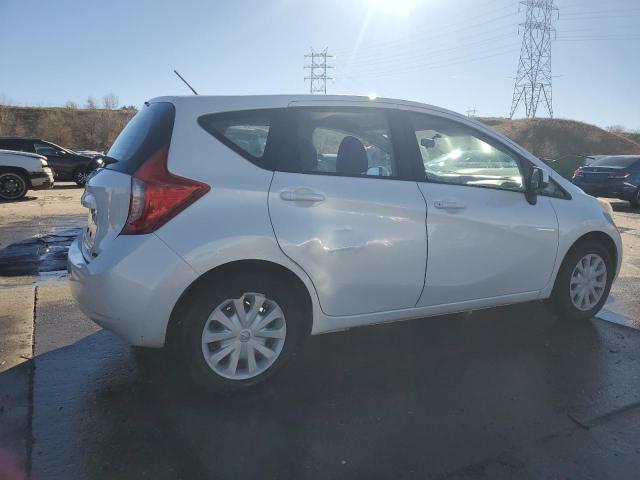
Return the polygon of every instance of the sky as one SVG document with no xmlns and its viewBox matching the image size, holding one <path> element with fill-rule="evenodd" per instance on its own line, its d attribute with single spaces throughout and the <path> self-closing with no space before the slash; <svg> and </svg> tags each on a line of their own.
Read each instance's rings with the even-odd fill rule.
<svg viewBox="0 0 640 480">
<path fill-rule="evenodd" d="M 464 113 L 474 107 L 478 116 L 509 116 L 521 40 L 524 7 L 516 0 L 315 0 L 0 0 L 0 102 L 31 106 L 60 106 L 70 100 L 82 106 L 90 95 L 98 99 L 113 91 L 123 105 L 138 105 L 155 96 L 191 93 L 172 72 L 175 67 L 201 94 L 216 95 L 306 93 L 310 87 L 304 80 L 305 54 L 313 48 L 334 54 L 328 93 L 376 95 L 424 102 Z M 640 0 L 556 0 L 560 17 L 553 22 L 557 31 L 552 44 L 553 96 L 554 117 L 586 121 L 603 127 L 617 125 L 640 130 Z"/>
</svg>

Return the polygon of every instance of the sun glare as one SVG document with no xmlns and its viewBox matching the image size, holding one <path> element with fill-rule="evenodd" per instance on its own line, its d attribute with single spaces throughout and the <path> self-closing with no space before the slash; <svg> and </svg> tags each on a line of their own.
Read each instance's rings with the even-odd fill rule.
<svg viewBox="0 0 640 480">
<path fill-rule="evenodd" d="M 372 8 L 383 13 L 404 16 L 410 14 L 418 4 L 422 3 L 425 0 L 368 0 L 368 2 Z"/>
</svg>

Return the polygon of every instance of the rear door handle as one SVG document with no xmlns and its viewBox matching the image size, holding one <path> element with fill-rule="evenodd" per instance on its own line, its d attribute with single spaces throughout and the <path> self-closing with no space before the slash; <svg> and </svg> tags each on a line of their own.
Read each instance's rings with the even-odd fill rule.
<svg viewBox="0 0 640 480">
<path fill-rule="evenodd" d="M 466 204 L 457 201 L 449 200 L 437 200 L 433 202 L 436 208 L 448 210 L 461 210 L 466 208 Z"/>
<path fill-rule="evenodd" d="M 307 188 L 298 188 L 294 189 L 285 189 L 280 192 L 280 198 L 285 201 L 317 202 L 321 202 L 325 200 L 325 196 L 323 194 L 319 193 Z"/>
</svg>

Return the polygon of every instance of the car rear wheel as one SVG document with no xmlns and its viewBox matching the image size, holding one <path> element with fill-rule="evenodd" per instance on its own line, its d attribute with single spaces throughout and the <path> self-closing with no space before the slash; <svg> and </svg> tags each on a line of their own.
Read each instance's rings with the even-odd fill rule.
<svg viewBox="0 0 640 480">
<path fill-rule="evenodd" d="M 23 176 L 15 172 L 0 172 L 0 199 L 11 201 L 21 199 L 26 195 L 28 188 L 27 183 Z"/>
<path fill-rule="evenodd" d="M 577 320 L 591 318 L 602 308 L 608 297 L 614 273 L 614 266 L 609 253 L 600 243 L 586 242 L 575 246 L 566 257 L 557 276 L 552 297 L 552 303 L 559 315 L 565 318 Z"/>
<path fill-rule="evenodd" d="M 233 275 L 202 288 L 195 299 L 187 307 L 178 326 L 178 340 L 177 351 L 195 382 L 209 390 L 232 390 L 256 384 L 270 377 L 286 362 L 305 335 L 305 313 L 286 282 L 280 282 L 266 274 Z"/>
</svg>

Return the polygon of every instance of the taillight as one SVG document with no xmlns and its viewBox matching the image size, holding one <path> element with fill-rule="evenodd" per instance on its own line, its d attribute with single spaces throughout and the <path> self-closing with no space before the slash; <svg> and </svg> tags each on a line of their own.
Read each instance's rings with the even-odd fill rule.
<svg viewBox="0 0 640 480">
<path fill-rule="evenodd" d="M 582 167 L 578 167 L 574 172 L 573 177 L 575 177 L 582 176 L 583 170 L 582 172 Z"/>
<path fill-rule="evenodd" d="M 630 173 L 626 171 L 623 171 L 619 172 L 611 173 L 609 176 L 609 178 L 619 179 L 623 179 L 628 177 L 630 174 Z"/>
<path fill-rule="evenodd" d="M 128 217 L 121 234 L 130 235 L 151 233 L 182 211 L 210 190 L 209 185 L 190 179 L 178 176 L 169 172 L 167 167 L 168 147 L 165 147 L 146 160 L 133 176 L 131 183 L 131 197 Z"/>
</svg>

